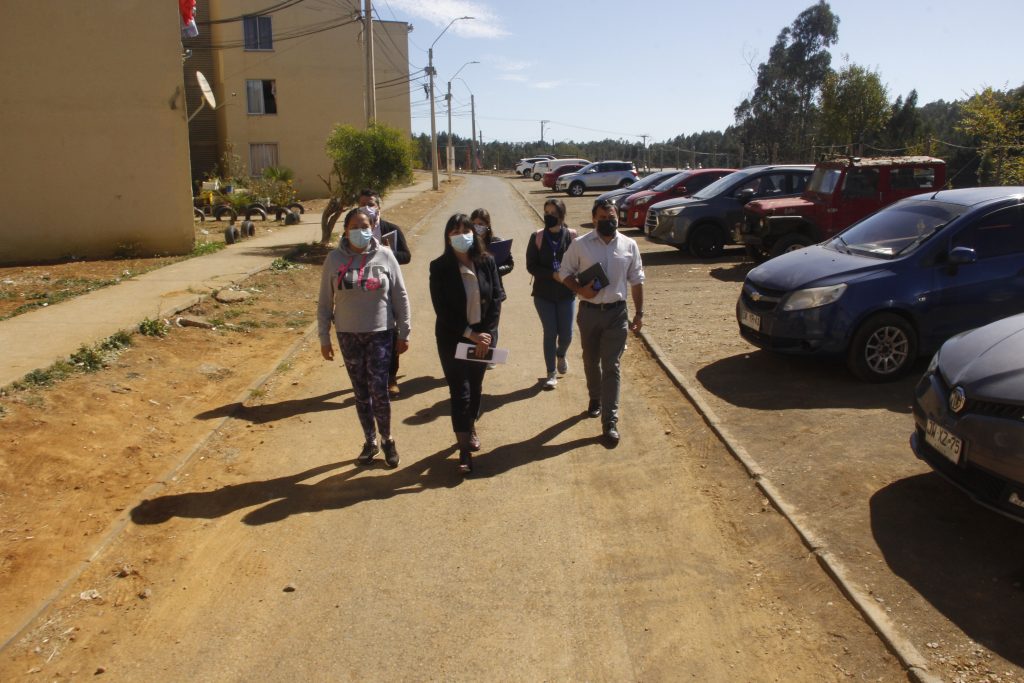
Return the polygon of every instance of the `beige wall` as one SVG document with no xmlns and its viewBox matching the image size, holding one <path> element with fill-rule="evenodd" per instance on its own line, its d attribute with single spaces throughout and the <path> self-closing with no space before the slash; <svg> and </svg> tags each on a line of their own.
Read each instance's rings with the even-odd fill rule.
<svg viewBox="0 0 1024 683">
<path fill-rule="evenodd" d="M 218 125 L 222 146 L 230 143 L 249 169 L 251 143 L 276 143 L 279 165 L 292 168 L 300 198 L 325 196 L 326 188 L 317 175 L 327 176 L 331 166 L 325 151 L 325 141 L 336 123 L 365 126 L 364 92 L 365 70 L 359 22 L 285 41 L 284 36 L 352 18 L 359 3 L 349 1 L 350 11 L 343 8 L 344 3 L 303 3 L 270 15 L 274 39 L 272 51 L 253 51 L 238 47 L 214 50 L 213 88 L 225 106 L 218 111 Z M 405 22 L 375 22 L 376 78 L 381 81 L 408 75 L 408 42 Z M 377 114 L 380 121 L 409 133 L 411 129 L 408 85 L 382 90 Z M 247 113 L 246 80 L 275 80 L 276 86 L 277 114 L 251 115 Z M 244 42 L 242 22 L 212 25 L 213 46 L 236 45 Z M 210 0 L 212 18 L 235 17 L 253 9 L 254 3 L 247 0 Z"/>
<path fill-rule="evenodd" d="M 100 5 L 62 0 L 0 0 L 0 15 L 8 29 L 0 43 L 0 182 L 3 197 L 0 212 L 0 263 L 56 259 L 67 256 L 105 256 L 131 244 L 146 253 L 181 253 L 190 250 L 194 239 L 192 218 L 187 129 L 181 94 L 182 84 L 180 31 L 176 2 L 145 0 L 121 0 Z"/>
</svg>

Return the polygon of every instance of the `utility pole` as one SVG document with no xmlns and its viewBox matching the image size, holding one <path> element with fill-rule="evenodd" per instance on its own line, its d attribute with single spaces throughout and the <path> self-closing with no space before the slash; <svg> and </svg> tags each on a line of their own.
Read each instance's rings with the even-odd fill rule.
<svg viewBox="0 0 1024 683">
<path fill-rule="evenodd" d="M 452 104 L 451 81 L 449 80 L 447 84 L 448 87 L 446 96 L 448 128 L 446 161 L 448 180 L 450 183 L 452 180 L 452 167 L 454 164 L 454 149 L 452 139 Z"/>
<path fill-rule="evenodd" d="M 428 65 L 427 69 L 429 76 L 429 83 L 428 87 L 429 91 L 431 128 L 431 157 L 432 179 L 432 190 L 439 190 L 438 165 L 437 140 L 435 110 L 434 83 L 435 70 L 433 66 L 433 51 L 432 47 L 428 51 Z"/>
<path fill-rule="evenodd" d="M 471 92 L 471 116 L 472 126 L 471 149 L 471 173 L 477 173 L 477 156 L 476 133 L 475 110 L 475 97 Z"/>
<path fill-rule="evenodd" d="M 544 142 L 544 132 L 545 124 L 550 123 L 550 120 L 542 120 L 540 121 L 541 131 L 541 138 L 540 140 L 543 145 Z"/>
<path fill-rule="evenodd" d="M 374 123 L 376 118 L 375 74 L 372 5 L 372 0 L 365 0 L 364 17 L 366 64 L 366 84 L 367 92 L 366 103 L 367 127 Z"/>
<path fill-rule="evenodd" d="M 651 136 L 648 134 L 642 134 L 638 136 L 642 138 L 642 166 L 646 169 L 648 165 L 647 160 L 647 156 L 646 139 Z"/>
</svg>

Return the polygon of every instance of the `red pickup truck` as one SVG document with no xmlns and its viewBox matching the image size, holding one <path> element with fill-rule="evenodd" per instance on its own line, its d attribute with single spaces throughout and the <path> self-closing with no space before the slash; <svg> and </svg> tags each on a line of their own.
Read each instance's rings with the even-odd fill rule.
<svg viewBox="0 0 1024 683">
<path fill-rule="evenodd" d="M 734 241 L 745 245 L 748 255 L 757 262 L 825 240 L 862 218 L 900 199 L 914 195 L 943 189 L 946 181 L 946 166 L 942 159 L 924 156 L 868 158 L 840 158 L 819 162 L 801 196 L 753 201 L 744 206 L 744 220 L 733 228 Z"/>
</svg>

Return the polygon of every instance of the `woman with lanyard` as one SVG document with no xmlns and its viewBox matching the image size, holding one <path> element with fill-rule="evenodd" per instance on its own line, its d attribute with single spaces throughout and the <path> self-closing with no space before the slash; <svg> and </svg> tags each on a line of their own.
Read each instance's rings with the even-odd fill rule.
<svg viewBox="0 0 1024 683">
<path fill-rule="evenodd" d="M 544 390 L 553 390 L 558 382 L 556 370 L 563 375 L 569 371 L 566 355 L 572 340 L 575 309 L 575 294 L 561 283 L 558 273 L 565 251 L 576 236 L 576 232 L 565 225 L 566 206 L 561 199 L 551 198 L 544 203 L 544 228 L 536 232 L 526 248 L 526 267 L 533 277 L 532 297 L 543 327 L 543 352 L 547 375 L 543 385 Z"/>
<path fill-rule="evenodd" d="M 391 407 L 388 389 L 388 378 L 393 346 L 399 354 L 407 351 L 411 317 L 408 298 L 400 267 L 392 251 L 382 246 L 372 233 L 372 216 L 364 207 L 349 211 L 344 220 L 344 232 L 337 248 L 328 254 L 323 267 L 318 307 L 318 327 L 322 357 L 333 361 L 334 353 L 330 338 L 330 326 L 334 323 L 342 356 L 352 384 L 357 413 L 366 439 L 357 460 L 359 464 L 368 465 L 379 451 L 375 434 L 379 430 L 386 463 L 391 468 L 399 466 L 399 456 L 391 431 Z"/>
<path fill-rule="evenodd" d="M 473 345 L 475 357 L 486 358 L 498 326 L 501 304 L 505 295 L 494 259 L 485 251 L 483 241 L 475 236 L 472 220 L 460 212 L 449 219 L 444 230 L 444 253 L 430 263 L 429 276 L 431 298 L 436 315 L 435 333 L 440 361 L 450 394 L 452 426 L 458 441 L 460 468 L 465 474 L 472 472 L 471 452 L 480 449 L 480 443 L 476 434 L 475 423 L 479 410 L 486 362 L 455 358 L 458 343 Z"/>
</svg>

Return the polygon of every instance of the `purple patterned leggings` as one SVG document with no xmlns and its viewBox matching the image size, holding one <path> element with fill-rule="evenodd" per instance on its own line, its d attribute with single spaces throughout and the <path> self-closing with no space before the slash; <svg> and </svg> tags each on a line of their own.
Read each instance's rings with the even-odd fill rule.
<svg viewBox="0 0 1024 683">
<path fill-rule="evenodd" d="M 375 441 L 377 429 L 384 440 L 391 438 L 391 408 L 388 390 L 389 371 L 392 359 L 393 333 L 389 330 L 369 333 L 338 333 L 340 349 L 353 389 L 358 416 L 367 442 Z"/>
</svg>

